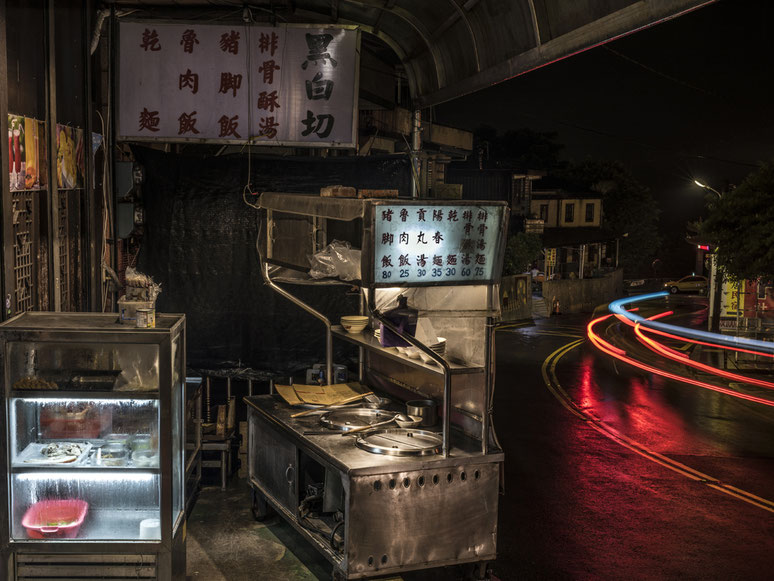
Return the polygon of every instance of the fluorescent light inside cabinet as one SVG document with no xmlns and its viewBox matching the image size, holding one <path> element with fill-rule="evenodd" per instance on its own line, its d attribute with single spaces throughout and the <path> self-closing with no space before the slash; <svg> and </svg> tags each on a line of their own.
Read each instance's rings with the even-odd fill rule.
<svg viewBox="0 0 774 581">
<path fill-rule="evenodd" d="M 84 471 L 66 471 L 68 472 L 39 471 L 14 475 L 20 482 L 37 482 L 45 480 L 78 480 L 94 482 L 102 482 L 107 484 L 148 483 L 152 481 L 156 476 L 152 474 L 132 474 L 125 472 L 106 472 Z"/>
<path fill-rule="evenodd" d="M 72 398 L 14 398 L 14 400 L 18 399 L 22 401 L 37 404 L 56 404 L 60 405 L 81 402 L 92 402 L 102 404 L 137 404 L 142 405 L 154 403 L 158 400 L 148 399 L 149 400 L 140 399 L 131 399 L 93 398 L 80 398 L 76 399 Z"/>
</svg>

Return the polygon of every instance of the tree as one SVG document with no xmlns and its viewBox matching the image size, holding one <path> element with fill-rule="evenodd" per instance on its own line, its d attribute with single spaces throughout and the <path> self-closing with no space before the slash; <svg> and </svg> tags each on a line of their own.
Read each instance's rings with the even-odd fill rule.
<svg viewBox="0 0 774 581">
<path fill-rule="evenodd" d="M 509 238 L 504 255 L 503 270 L 503 276 L 518 274 L 528 271 L 532 263 L 539 259 L 542 248 L 542 236 L 520 232 Z"/>
<path fill-rule="evenodd" d="M 741 184 L 714 201 L 707 219 L 702 223 L 700 231 L 703 237 L 717 248 L 718 263 L 730 278 L 737 280 L 745 279 L 770 278 L 774 277 L 774 163 L 768 162 L 747 176 Z"/>
<path fill-rule="evenodd" d="M 603 227 L 610 236 L 621 238 L 619 262 L 628 276 L 647 275 L 653 260 L 656 256 L 661 242 L 658 232 L 658 218 L 660 211 L 649 191 L 632 177 L 620 162 L 588 160 L 570 166 L 558 175 L 570 191 L 591 191 L 599 193 L 602 198 L 604 217 Z"/>
</svg>

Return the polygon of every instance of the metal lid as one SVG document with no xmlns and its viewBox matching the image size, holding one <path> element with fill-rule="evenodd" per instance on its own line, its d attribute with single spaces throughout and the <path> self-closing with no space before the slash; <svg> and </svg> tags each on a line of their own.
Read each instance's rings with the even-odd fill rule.
<svg viewBox="0 0 774 581">
<path fill-rule="evenodd" d="M 365 433 L 357 438 L 356 443 L 358 447 L 371 453 L 398 456 L 424 456 L 438 454 L 442 448 L 442 439 L 440 434 L 425 430 L 419 430 L 411 428 L 391 428 L 387 429 L 379 429 Z"/>
<path fill-rule="evenodd" d="M 320 421 L 323 425 L 330 429 L 344 432 L 381 422 L 394 417 L 396 413 L 381 409 L 361 408 L 352 408 L 350 409 L 341 409 L 333 411 L 321 416 Z"/>
</svg>

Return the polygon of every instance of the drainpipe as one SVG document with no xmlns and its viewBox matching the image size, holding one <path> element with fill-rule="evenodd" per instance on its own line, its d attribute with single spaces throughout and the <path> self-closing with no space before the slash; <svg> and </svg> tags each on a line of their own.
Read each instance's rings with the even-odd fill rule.
<svg viewBox="0 0 774 581">
<path fill-rule="evenodd" d="M 415 109 L 413 114 L 412 127 L 411 159 L 412 167 L 412 198 L 420 198 L 420 176 L 421 166 L 419 153 L 421 149 L 421 109 Z"/>
</svg>

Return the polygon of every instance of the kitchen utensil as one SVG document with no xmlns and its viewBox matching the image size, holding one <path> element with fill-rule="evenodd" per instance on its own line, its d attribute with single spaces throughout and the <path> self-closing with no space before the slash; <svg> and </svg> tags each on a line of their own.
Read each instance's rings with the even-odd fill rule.
<svg viewBox="0 0 774 581">
<path fill-rule="evenodd" d="M 420 426 L 425 427 L 434 426 L 437 422 L 437 405 L 435 401 L 430 399 L 426 399 L 422 400 L 411 400 L 406 403 L 406 408 L 408 416 L 418 416 L 422 418 Z"/>
<path fill-rule="evenodd" d="M 341 405 L 357 401 L 373 394 L 373 392 L 366 392 L 343 400 L 329 406 L 324 406 L 317 408 L 295 413 L 290 416 L 292 418 L 300 417 L 313 414 L 321 410 L 328 411 L 331 409 L 336 409 L 332 406 L 341 406 Z"/>
<path fill-rule="evenodd" d="M 404 414 L 400 413 L 396 415 L 395 422 L 400 428 L 410 428 L 420 426 L 422 419 L 420 416 L 411 416 Z"/>
<path fill-rule="evenodd" d="M 380 409 L 376 409 L 361 407 L 356 407 L 331 411 L 320 417 L 319 422 L 329 430 L 344 432 L 350 431 L 356 428 L 367 427 L 373 424 L 382 422 L 383 420 L 394 417 L 397 412 Z"/>
<path fill-rule="evenodd" d="M 394 456 L 424 456 L 438 454 L 442 451 L 442 440 L 441 435 L 434 432 L 410 428 L 389 428 L 376 430 L 356 437 L 356 446 L 370 453 Z"/>
<path fill-rule="evenodd" d="M 398 414 L 396 414 L 383 421 L 377 422 L 376 423 L 360 427 L 344 432 L 340 435 L 344 436 L 355 433 L 368 430 L 391 423 L 396 420 Z"/>
</svg>

